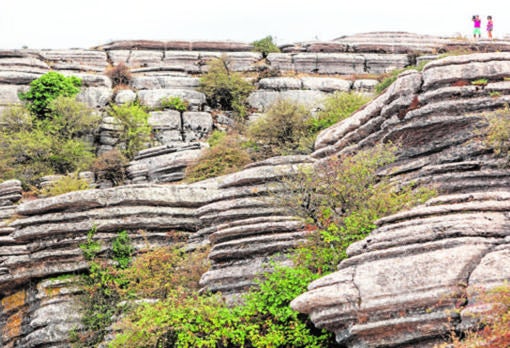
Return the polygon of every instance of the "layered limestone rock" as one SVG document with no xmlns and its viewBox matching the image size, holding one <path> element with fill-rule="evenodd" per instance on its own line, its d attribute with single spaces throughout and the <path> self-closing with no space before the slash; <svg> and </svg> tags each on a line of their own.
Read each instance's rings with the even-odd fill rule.
<svg viewBox="0 0 510 348">
<path fill-rule="evenodd" d="M 218 191 L 218 195 L 214 201 L 201 207 L 197 210 L 202 226 L 190 239 L 191 244 L 207 238 L 211 245 L 209 256 L 211 267 L 201 278 L 201 286 L 210 291 L 219 291 L 229 298 L 244 291 L 249 287 L 255 285 L 255 278 L 268 269 L 271 261 L 289 264 L 283 253 L 294 248 L 305 240 L 308 233 L 302 221 L 291 214 L 281 202 L 279 205 L 275 197 L 282 188 L 278 183 L 283 178 L 295 174 L 300 166 L 312 164 L 313 160 L 306 156 L 289 156 L 287 157 L 277 157 L 248 166 L 240 172 L 193 185 L 198 186 L 213 187 Z"/>
<path fill-rule="evenodd" d="M 509 279 L 510 173 L 504 159 L 496 158 L 483 139 L 488 125 L 487 115 L 510 101 L 510 84 L 503 79 L 510 73 L 510 56 L 507 52 L 449 57 L 429 63 L 422 72 L 412 71 L 403 73 L 388 90 L 348 119 L 322 132 L 317 138 L 315 158 L 326 161 L 327 156 L 352 153 L 380 142 L 392 142 L 400 145 L 397 161 L 381 172 L 400 185 L 408 183 L 429 185 L 437 189 L 441 195 L 421 206 L 378 220 L 378 227 L 365 240 L 352 244 L 347 251 L 349 257 L 339 265 L 339 270 L 310 284 L 309 291 L 292 301 L 293 308 L 309 315 L 315 325 L 335 332 L 339 341 L 350 347 L 393 347 L 400 346 L 427 347 L 444 340 L 452 326 L 468 327 L 463 313 L 476 306 L 476 295 L 465 290 L 480 286 L 493 286 Z M 487 78 L 487 85 L 474 85 L 470 82 Z M 491 92 L 497 90 L 499 94 L 496 98 Z"/>
</svg>

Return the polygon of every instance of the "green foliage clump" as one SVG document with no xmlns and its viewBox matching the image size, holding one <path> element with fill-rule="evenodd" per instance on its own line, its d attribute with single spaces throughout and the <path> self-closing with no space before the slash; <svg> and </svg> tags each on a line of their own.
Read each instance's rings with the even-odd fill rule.
<svg viewBox="0 0 510 348">
<path fill-rule="evenodd" d="M 50 103 L 59 96 L 72 97 L 79 93 L 82 82 L 80 79 L 74 76 L 67 77 L 57 72 L 51 71 L 34 80 L 30 84 L 29 90 L 25 93 L 20 93 L 20 99 L 28 102 L 27 108 L 39 118 L 45 118 L 50 111 Z"/>
<path fill-rule="evenodd" d="M 305 290 L 308 283 L 316 277 L 307 270 L 280 267 L 260 281 L 259 289 L 249 293 L 240 305 L 228 307 L 219 295 L 198 294 L 198 281 L 205 268 L 197 269 L 197 265 L 205 266 L 206 253 L 202 251 L 192 254 L 186 254 L 178 249 L 160 248 L 141 256 L 142 260 L 135 260 L 132 267 L 124 271 L 129 280 L 129 288 L 135 289 L 135 299 L 139 296 L 160 299 L 155 303 L 145 304 L 135 307 L 125 319 L 116 326 L 121 331 L 111 343 L 111 347 L 220 347 L 314 347 L 333 346 L 334 335 L 313 328 L 310 322 L 289 307 L 290 301 Z"/>
<path fill-rule="evenodd" d="M 118 236 L 113 240 L 112 245 L 113 259 L 118 263 L 118 268 L 123 269 L 127 268 L 131 262 L 132 256 L 134 252 L 134 249 L 132 245 L 131 240 L 126 230 L 119 232 Z"/>
<path fill-rule="evenodd" d="M 222 131 L 218 130 L 214 130 L 210 135 L 207 140 L 207 144 L 208 143 L 210 147 L 213 147 L 220 143 L 224 138 L 228 136 L 227 132 Z"/>
<path fill-rule="evenodd" d="M 285 182 L 289 193 L 280 204 L 287 206 L 295 213 L 308 219 L 318 230 L 312 237 L 307 245 L 298 251 L 298 263 L 321 273 L 333 271 L 339 262 L 346 257 L 346 250 L 349 245 L 367 236 L 375 227 L 374 223 L 377 219 L 422 202 L 434 195 L 434 190 L 409 186 L 397 188 L 385 178 L 379 177 L 377 170 L 395 160 L 396 147 L 392 145 L 379 145 L 371 149 L 339 159 L 332 158 L 313 168 L 303 168 L 299 174 Z"/>
<path fill-rule="evenodd" d="M 72 173 L 89 168 L 95 157 L 94 151 L 90 142 L 87 138 L 93 135 L 99 124 L 100 118 L 95 112 L 82 103 L 76 101 L 72 98 L 60 96 L 51 101 L 48 107 L 48 114 L 42 119 L 35 116 L 26 109 L 15 106 L 4 113 L 4 123 L 0 125 L 0 167 L 5 168 L 0 175 L 1 179 L 19 178 L 25 185 L 34 184 L 38 178 L 47 175 Z"/>
<path fill-rule="evenodd" d="M 482 78 L 480 79 L 479 79 L 471 81 L 471 84 L 475 86 L 484 86 L 488 84 L 488 79 Z"/>
<path fill-rule="evenodd" d="M 124 104 L 120 105 L 112 105 L 108 111 L 109 115 L 120 121 L 123 128 L 120 139 L 124 146 L 121 151 L 124 156 L 129 159 L 133 159 L 137 152 L 144 148 L 144 146 L 150 141 L 151 128 L 148 122 L 149 114 L 145 111 L 143 107 L 137 104 Z"/>
<path fill-rule="evenodd" d="M 317 133 L 322 130 L 348 117 L 362 106 L 366 104 L 370 99 L 369 97 L 356 93 L 336 92 L 325 99 L 323 109 L 319 111 L 315 117 L 309 119 L 308 125 L 311 133 Z"/>
<path fill-rule="evenodd" d="M 41 190 L 41 194 L 44 196 L 55 196 L 70 192 L 85 190 L 90 189 L 89 184 L 86 180 L 78 178 L 76 174 L 66 175 Z"/>
<path fill-rule="evenodd" d="M 238 73 L 230 71 L 228 58 L 224 56 L 220 58 L 211 60 L 208 64 L 208 71 L 200 79 L 200 91 L 206 95 L 209 105 L 226 110 L 234 110 L 242 119 L 247 113 L 246 99 L 254 88 L 251 83 L 247 81 Z"/>
<path fill-rule="evenodd" d="M 232 173 L 237 171 L 252 161 L 249 155 L 240 145 L 240 140 L 235 136 L 226 136 L 217 142 L 217 144 L 205 150 L 197 161 L 186 169 L 186 178 L 191 182 L 199 181 L 209 178 Z"/>
<path fill-rule="evenodd" d="M 310 112 L 306 106 L 286 100 L 279 100 L 269 108 L 266 114 L 248 126 L 247 133 L 249 139 L 265 151 L 265 157 L 270 157 L 276 155 L 287 155 L 311 152 L 311 149 L 304 146 L 302 140 L 306 138 L 308 134 L 307 122 L 311 117 Z"/>
<path fill-rule="evenodd" d="M 280 52 L 280 50 L 278 46 L 274 43 L 272 36 L 267 36 L 259 40 L 254 41 L 252 44 L 254 48 L 252 49 L 257 52 L 261 52 L 265 58 L 270 53 L 276 53 Z"/>
<path fill-rule="evenodd" d="M 107 151 L 103 153 L 97 157 L 92 165 L 92 169 L 98 181 L 105 180 L 110 181 L 114 186 L 118 186 L 124 182 L 126 178 L 126 171 L 125 167 L 128 163 L 127 159 L 118 149 L 114 148 L 114 149 Z"/>
<path fill-rule="evenodd" d="M 116 266 L 111 266 L 107 260 L 99 260 L 98 255 L 101 250 L 101 244 L 94 240 L 94 236 L 97 231 L 95 227 L 88 232 L 86 242 L 79 246 L 85 257 L 89 262 L 89 273 L 83 277 L 83 283 L 84 293 L 81 299 L 83 306 L 82 321 L 83 327 L 72 333 L 72 337 L 74 346 L 81 347 L 94 347 L 102 341 L 108 332 L 108 329 L 113 322 L 114 316 L 120 313 L 121 309 L 118 305 L 121 299 L 120 291 L 127 283 L 123 276 L 122 271 L 129 266 L 134 249 L 131 244 L 131 241 L 126 231 L 121 231 L 112 243 L 113 259 L 117 261 Z"/>
<path fill-rule="evenodd" d="M 189 104 L 188 102 L 179 97 L 175 96 L 176 97 L 170 97 L 162 99 L 160 102 L 161 107 L 176 110 L 182 112 L 188 110 Z"/>
</svg>

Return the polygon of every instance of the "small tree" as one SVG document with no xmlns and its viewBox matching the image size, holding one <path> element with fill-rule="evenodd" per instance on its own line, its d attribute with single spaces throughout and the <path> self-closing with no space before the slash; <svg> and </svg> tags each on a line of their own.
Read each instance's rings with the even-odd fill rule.
<svg viewBox="0 0 510 348">
<path fill-rule="evenodd" d="M 57 72 L 51 71 L 32 81 L 29 90 L 25 93 L 20 93 L 19 98 L 28 102 L 27 108 L 35 114 L 39 118 L 45 118 L 51 110 L 49 106 L 53 100 L 60 96 L 71 97 L 79 93 L 82 83 L 80 79 L 74 76 L 67 77 Z"/>
<path fill-rule="evenodd" d="M 206 96 L 210 105 L 219 108 L 236 111 L 242 118 L 247 114 L 246 99 L 253 90 L 255 88 L 238 73 L 230 71 L 229 66 L 229 60 L 225 55 L 220 58 L 211 60 L 208 64 L 208 72 L 201 77 L 200 82 L 200 89 Z"/>
<path fill-rule="evenodd" d="M 265 58 L 270 53 L 276 53 L 280 52 L 280 50 L 278 46 L 273 42 L 273 40 L 272 36 L 266 36 L 265 38 L 255 41 L 251 44 L 254 46 L 253 50 L 257 52 L 261 52 Z"/>
</svg>

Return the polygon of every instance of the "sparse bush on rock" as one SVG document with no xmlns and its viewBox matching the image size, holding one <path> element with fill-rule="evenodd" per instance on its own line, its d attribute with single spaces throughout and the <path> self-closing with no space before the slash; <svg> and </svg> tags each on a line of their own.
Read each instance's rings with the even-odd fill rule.
<svg viewBox="0 0 510 348">
<path fill-rule="evenodd" d="M 222 138 L 213 146 L 205 150 L 202 156 L 197 160 L 195 164 L 190 165 L 186 170 L 186 178 L 191 182 L 203 180 L 209 178 L 232 173 L 239 170 L 252 161 L 246 150 L 241 148 L 240 139 L 235 135 L 229 135 Z"/>
<path fill-rule="evenodd" d="M 254 88 L 251 83 L 245 80 L 239 73 L 230 71 L 228 58 L 224 56 L 220 58 L 211 60 L 208 64 L 208 72 L 200 78 L 200 89 L 206 96 L 210 106 L 227 110 L 233 110 L 239 115 L 242 120 L 247 113 L 246 99 Z"/>
<path fill-rule="evenodd" d="M 124 88 L 130 85 L 132 77 L 130 69 L 122 62 L 114 66 L 109 67 L 104 74 L 110 78 L 112 82 L 112 86 L 115 88 Z"/>
</svg>

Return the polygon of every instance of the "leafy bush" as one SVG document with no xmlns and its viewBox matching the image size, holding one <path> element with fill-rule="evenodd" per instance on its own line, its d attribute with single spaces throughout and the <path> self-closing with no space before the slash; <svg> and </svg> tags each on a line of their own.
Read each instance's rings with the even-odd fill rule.
<svg viewBox="0 0 510 348">
<path fill-rule="evenodd" d="M 6 169 L 0 173 L 0 179 L 18 178 L 26 185 L 35 183 L 37 179 L 44 175 L 72 173 L 89 168 L 95 157 L 91 143 L 84 136 L 93 134 L 99 122 L 99 117 L 82 103 L 77 102 L 70 98 L 58 97 L 49 104 L 47 117 L 43 119 L 38 118 L 18 107 L 6 111 L 6 121 L 0 128 L 0 166 Z"/>
<path fill-rule="evenodd" d="M 356 93 L 337 92 L 327 97 L 324 101 L 324 107 L 312 119 L 311 117 L 307 123 L 311 133 L 317 133 L 322 130 L 329 127 L 334 124 L 345 119 L 351 115 L 370 100 L 370 98 L 361 94 Z"/>
<path fill-rule="evenodd" d="M 150 139 L 151 128 L 148 123 L 148 114 L 143 107 L 137 104 L 130 104 L 117 105 L 112 105 L 108 111 L 109 115 L 119 120 L 123 127 L 123 129 L 120 140 L 125 145 L 121 150 L 122 153 L 127 159 L 133 159 L 137 152 L 144 148 Z"/>
<path fill-rule="evenodd" d="M 409 186 L 395 188 L 388 180 L 377 176 L 378 169 L 394 161 L 396 147 L 391 145 L 379 145 L 371 149 L 339 159 L 333 158 L 323 162 L 315 168 L 303 168 L 299 174 L 284 181 L 287 188 L 288 196 L 284 196 L 278 204 L 289 207 L 293 213 L 308 219 L 318 229 L 307 244 L 298 251 L 298 263 L 317 272 L 331 272 L 346 255 L 345 251 L 350 244 L 363 238 L 375 228 L 374 222 L 382 217 L 422 202 L 435 194 L 434 190 Z"/>
<path fill-rule="evenodd" d="M 186 169 L 186 177 L 190 182 L 194 182 L 235 172 L 251 162 L 250 157 L 247 152 L 240 147 L 240 142 L 238 138 L 234 136 L 226 136 L 215 145 L 208 149 L 206 149 L 197 161 Z"/>
<path fill-rule="evenodd" d="M 265 157 L 270 157 L 276 155 L 285 155 L 310 152 L 311 149 L 306 149 L 301 146 L 301 140 L 308 136 L 307 122 L 311 115 L 309 110 L 303 105 L 286 100 L 279 100 L 269 108 L 268 112 L 248 126 L 247 132 L 248 138 L 265 150 Z"/>
<path fill-rule="evenodd" d="M 164 248 L 149 252 L 140 260 L 135 260 L 132 267 L 124 271 L 130 282 L 128 288 L 135 288 L 138 296 L 154 298 L 160 298 L 159 302 L 139 305 L 117 327 L 121 332 L 110 345 L 114 347 L 221 347 L 314 347 L 333 346 L 334 335 L 313 328 L 310 322 L 289 307 L 290 301 L 305 290 L 307 284 L 316 277 L 307 270 L 295 270 L 291 268 L 278 268 L 260 281 L 260 288 L 246 296 L 243 304 L 228 308 L 219 295 L 198 294 L 198 281 L 204 269 L 190 274 L 189 269 L 197 268 L 196 264 L 205 266 L 206 253 L 185 254 L 177 249 Z"/>
<path fill-rule="evenodd" d="M 132 257 L 134 253 L 134 249 L 131 243 L 131 240 L 126 230 L 119 232 L 118 236 L 113 240 L 112 245 L 113 258 L 117 263 L 117 267 L 120 269 L 126 269 L 131 262 Z"/>
<path fill-rule="evenodd" d="M 43 189 L 42 188 L 41 194 L 44 196 L 53 196 L 60 195 L 65 193 L 70 192 L 85 190 L 90 189 L 89 184 L 86 180 L 78 178 L 74 173 L 73 175 L 66 175 L 51 184 Z"/>
<path fill-rule="evenodd" d="M 251 44 L 254 46 L 253 50 L 257 52 L 261 52 L 265 58 L 270 53 L 276 53 L 280 52 L 280 50 L 278 46 L 273 42 L 273 40 L 272 36 L 266 36 L 265 38 L 255 41 Z"/>
<path fill-rule="evenodd" d="M 161 107 L 176 110 L 182 112 L 188 110 L 189 104 L 188 102 L 183 100 L 179 97 L 175 96 L 177 97 L 171 97 L 165 98 L 160 101 Z"/>
<path fill-rule="evenodd" d="M 237 112 L 241 118 L 247 114 L 246 99 L 253 90 L 255 88 L 238 73 L 229 71 L 229 61 L 224 55 L 223 57 L 209 61 L 208 66 L 208 72 L 201 77 L 199 89 L 206 95 L 210 106 L 228 110 L 233 110 Z"/>
<path fill-rule="evenodd" d="M 28 102 L 27 108 L 39 118 L 45 118 L 50 111 L 50 103 L 59 96 L 72 97 L 79 93 L 82 82 L 80 79 L 74 76 L 67 77 L 57 72 L 51 71 L 34 80 L 30 84 L 29 90 L 25 93 L 20 93 L 20 99 Z"/>
<path fill-rule="evenodd" d="M 127 283 L 123 278 L 122 270 L 128 267 L 131 260 L 131 256 L 134 250 L 126 231 L 119 232 L 118 236 L 112 241 L 112 249 L 114 260 L 117 261 L 116 266 L 112 266 L 105 260 L 98 260 L 98 255 L 101 250 L 101 244 L 93 239 L 96 232 L 95 226 L 88 232 L 86 242 L 79 246 L 85 257 L 89 262 L 89 273 L 82 277 L 83 283 L 84 293 L 81 297 L 81 301 L 83 306 L 82 319 L 83 326 L 72 335 L 74 339 L 75 346 L 82 347 L 94 347 L 103 340 L 108 331 L 108 329 L 112 323 L 115 315 L 120 313 L 121 308 L 117 305 L 121 299 L 119 289 Z"/>
<path fill-rule="evenodd" d="M 98 181 L 108 181 L 112 182 L 114 186 L 118 186 L 124 182 L 126 178 L 126 171 L 125 167 L 128 163 L 127 159 L 119 150 L 115 148 L 104 153 L 97 157 L 92 165 L 92 169 Z"/>
<path fill-rule="evenodd" d="M 105 74 L 111 79 L 113 88 L 114 87 L 127 86 L 131 84 L 132 76 L 130 70 L 122 61 L 118 64 L 110 67 L 106 70 Z"/>
</svg>

